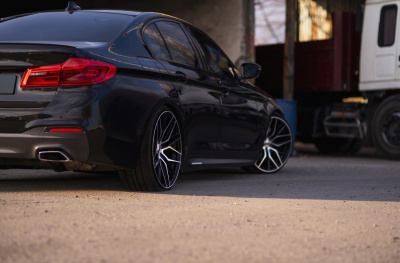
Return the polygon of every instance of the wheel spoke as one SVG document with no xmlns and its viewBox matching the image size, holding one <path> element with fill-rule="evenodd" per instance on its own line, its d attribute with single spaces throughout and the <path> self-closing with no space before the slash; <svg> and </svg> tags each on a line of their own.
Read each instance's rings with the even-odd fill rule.
<svg viewBox="0 0 400 263">
<path fill-rule="evenodd" d="M 259 168 L 260 170 L 260 168 L 263 164 L 265 160 L 266 160 L 268 156 L 267 157 L 267 152 L 265 148 L 263 151 L 263 154 L 261 160 L 260 160 L 258 165 L 256 161 L 255 165 Z"/>
<path fill-rule="evenodd" d="M 162 144 L 166 143 L 171 137 L 174 130 L 174 128 L 177 123 L 178 122 L 174 119 L 171 119 L 165 128 L 162 134 L 161 141 Z"/>
<path fill-rule="evenodd" d="M 160 165 L 161 174 L 157 175 L 159 176 L 159 180 L 160 182 L 164 182 L 164 187 L 170 187 L 171 185 L 171 180 L 169 172 L 167 163 L 162 159 L 161 158 Z"/>
<path fill-rule="evenodd" d="M 180 159 L 181 153 L 176 150 L 173 148 L 169 146 L 163 149 L 161 149 L 160 154 L 166 161 L 171 162 L 180 163 Z M 171 158 L 168 157 L 165 152 L 166 150 L 170 150 L 174 152 L 175 152 L 176 158 L 178 160 L 173 159 L 173 154 L 170 155 L 172 155 Z"/>
<path fill-rule="evenodd" d="M 289 134 L 290 135 L 280 136 L 283 138 L 289 137 L 288 139 L 284 141 L 279 143 L 271 142 L 271 146 L 272 145 L 278 148 L 286 144 L 291 143 L 292 143 L 291 135 Z"/>
<path fill-rule="evenodd" d="M 273 148 L 270 148 L 269 146 L 268 150 L 269 158 L 271 161 L 275 166 L 276 167 L 280 167 L 282 165 L 282 161 L 280 156 L 277 150 Z M 278 162 L 279 160 L 279 164 L 276 162 L 272 153 L 274 153 L 277 160 Z"/>
</svg>

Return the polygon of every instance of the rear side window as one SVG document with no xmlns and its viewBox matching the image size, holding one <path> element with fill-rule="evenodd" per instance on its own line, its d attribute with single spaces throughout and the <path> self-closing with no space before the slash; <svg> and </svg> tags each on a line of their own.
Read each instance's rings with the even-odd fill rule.
<svg viewBox="0 0 400 263">
<path fill-rule="evenodd" d="M 97 42 L 109 42 L 115 38 L 133 20 L 133 16 L 107 13 L 96 13 L 80 11 L 72 14 L 65 12 L 52 12 L 27 15 L 3 21 L 0 24 L 0 41 L 74 41 Z"/>
<path fill-rule="evenodd" d="M 196 66 L 196 59 L 194 51 L 186 35 L 181 27 L 178 23 L 170 22 L 166 22 L 156 22 L 157 26 L 160 31 L 169 50 L 173 61 L 191 66 Z"/>
<path fill-rule="evenodd" d="M 391 46 L 394 44 L 396 32 L 397 7 L 397 5 L 386 5 L 388 6 L 384 6 L 381 10 L 379 27 L 378 40 L 378 44 L 380 47 Z"/>
<path fill-rule="evenodd" d="M 143 36 L 144 40 L 155 57 L 161 59 L 171 60 L 168 50 L 158 30 L 154 24 L 152 24 L 145 29 L 144 34 Z"/>
</svg>

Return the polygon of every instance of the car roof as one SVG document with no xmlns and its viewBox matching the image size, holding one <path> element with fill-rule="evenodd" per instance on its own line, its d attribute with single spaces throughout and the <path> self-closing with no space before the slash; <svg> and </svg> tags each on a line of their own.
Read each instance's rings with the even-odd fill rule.
<svg viewBox="0 0 400 263">
<path fill-rule="evenodd" d="M 124 15 L 131 16 L 137 18 L 142 17 L 145 19 L 160 17 L 161 18 L 170 18 L 183 22 L 190 24 L 190 23 L 179 18 L 166 14 L 157 12 L 149 11 L 137 11 L 133 10 L 115 9 L 80 9 L 82 10 L 77 10 L 71 13 L 77 12 L 82 13 L 106 13 Z M 14 15 L 0 18 L 0 21 L 18 17 L 32 14 L 45 13 L 60 13 L 67 12 L 69 11 L 58 9 L 56 10 L 47 10 L 24 13 Z"/>
<path fill-rule="evenodd" d="M 83 9 L 75 12 L 100 12 L 107 13 L 120 14 L 133 16 L 137 16 L 144 13 L 148 13 L 147 12 L 143 12 L 130 10 L 106 9 Z"/>
<path fill-rule="evenodd" d="M 159 12 L 149 11 L 137 11 L 133 10 L 115 9 L 83 9 L 75 12 L 99 12 L 117 14 L 134 16 L 135 17 L 145 17 L 145 19 L 154 18 L 158 18 L 156 17 L 163 18 L 169 18 L 182 22 L 189 24 L 191 24 L 191 23 L 180 18 L 167 14 Z"/>
<path fill-rule="evenodd" d="M 150 18 L 154 18 L 158 17 L 163 18 L 170 18 L 183 22 L 190 24 L 190 22 L 184 20 L 177 17 L 175 17 L 171 15 L 163 13 L 151 11 L 137 11 L 133 10 L 113 9 L 83 9 L 75 12 L 95 12 L 100 13 L 98 12 L 117 14 L 134 16 L 135 17 L 146 17 L 146 19 Z"/>
<path fill-rule="evenodd" d="M 138 25 L 142 25 L 154 19 L 168 19 L 183 23 L 195 27 L 192 24 L 179 18 L 166 14 L 148 11 L 141 11 L 117 9 L 87 9 L 69 10 L 56 9 L 52 10 L 46 10 L 26 13 L 7 17 L 0 19 L 0 24 L 7 21 L 25 17 L 33 17 L 37 15 L 42 16 L 40 15 L 51 16 L 45 19 L 45 23 L 48 23 L 48 19 L 56 18 L 57 20 L 62 21 L 65 19 L 73 19 L 68 21 L 68 23 L 62 23 L 63 26 L 67 26 L 68 30 L 72 30 L 71 21 L 75 21 L 74 23 L 75 27 L 81 27 L 75 24 L 78 22 L 83 20 L 86 16 L 91 14 L 96 16 L 101 14 L 113 16 L 120 16 L 123 21 L 127 21 L 126 25 L 132 29 L 137 27 Z M 111 40 L 107 40 L 107 34 L 105 34 L 98 40 L 93 42 L 108 42 Z M 54 34 L 59 35 L 59 32 L 53 32 L 54 30 L 50 32 L 52 37 Z M 112 25 L 117 23 L 118 20 L 113 19 Z M 10 34 L 17 31 L 9 30 Z M 63 34 L 66 38 L 69 34 Z M 102 24 L 107 20 L 103 20 Z M 21 34 L 21 36 L 25 36 L 25 34 Z M 62 39 L 59 37 L 57 41 Z M 32 29 L 30 32 L 34 33 Z M 91 19 L 93 25 L 93 19 Z M 41 38 L 37 40 L 42 40 Z"/>
</svg>

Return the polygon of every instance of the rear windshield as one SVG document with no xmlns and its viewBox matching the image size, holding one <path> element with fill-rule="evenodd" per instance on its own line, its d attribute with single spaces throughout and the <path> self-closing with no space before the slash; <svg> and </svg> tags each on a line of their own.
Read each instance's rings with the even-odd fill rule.
<svg viewBox="0 0 400 263">
<path fill-rule="evenodd" d="M 0 41 L 73 41 L 96 42 L 108 42 L 114 39 L 132 20 L 134 16 L 107 13 L 103 12 L 99 13 L 95 13 L 79 11 L 71 14 L 67 12 L 55 12 L 32 14 L 5 20 L 0 23 Z"/>
</svg>

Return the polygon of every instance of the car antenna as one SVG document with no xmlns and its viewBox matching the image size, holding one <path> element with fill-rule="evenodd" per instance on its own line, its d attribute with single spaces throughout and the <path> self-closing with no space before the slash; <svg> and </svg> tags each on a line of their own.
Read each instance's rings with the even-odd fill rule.
<svg viewBox="0 0 400 263">
<path fill-rule="evenodd" d="M 78 5 L 74 2 L 73 1 L 69 1 L 68 4 L 67 8 L 64 10 L 70 13 L 71 14 L 81 9 L 79 5 Z"/>
</svg>

